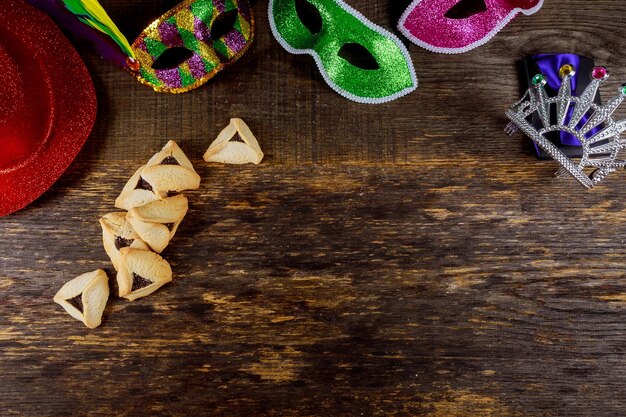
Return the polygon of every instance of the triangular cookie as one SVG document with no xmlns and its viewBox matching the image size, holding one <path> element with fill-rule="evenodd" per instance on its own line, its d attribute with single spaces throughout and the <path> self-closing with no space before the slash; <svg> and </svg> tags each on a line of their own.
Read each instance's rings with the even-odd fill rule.
<svg viewBox="0 0 626 417">
<path fill-rule="evenodd" d="M 175 142 L 170 140 L 163 148 L 163 149 L 152 157 L 145 166 L 162 165 L 179 165 L 189 169 L 195 172 L 192 164 L 180 148 Z"/>
<path fill-rule="evenodd" d="M 177 144 L 173 141 L 169 141 L 160 152 L 156 154 L 149 160 L 141 174 L 144 179 L 154 186 L 155 193 L 161 197 L 165 197 L 172 192 L 179 192 L 187 190 L 194 190 L 199 188 L 200 181 L 200 177 L 195 171 L 192 164 Z"/>
<path fill-rule="evenodd" d="M 98 270 L 83 274 L 66 283 L 57 293 L 53 300 L 60 305 L 73 317 L 83 322 L 87 327 L 92 328 L 98 327 L 101 323 L 101 318 L 109 296 L 108 278 L 104 270 Z"/>
<path fill-rule="evenodd" d="M 135 218 L 146 222 L 167 223 L 173 223 L 182 220 L 187 212 L 188 208 L 188 199 L 182 195 L 171 196 L 163 199 L 151 202 L 141 206 L 130 209 L 127 215 L 130 218 Z"/>
<path fill-rule="evenodd" d="M 142 221 L 136 218 L 130 218 L 129 216 L 128 220 L 142 240 L 148 244 L 152 250 L 160 254 L 167 246 L 174 235 L 181 221 L 166 224 Z"/>
<path fill-rule="evenodd" d="M 215 162 L 231 164 L 244 164 L 248 163 L 259 164 L 263 158 L 264 155 L 256 139 L 244 121 L 235 117 L 227 127 L 223 129 L 215 140 L 211 144 L 205 153 L 203 157 L 206 162 Z"/>
<path fill-rule="evenodd" d="M 182 195 L 177 195 L 145 204 L 145 205 L 131 209 L 127 214 L 127 219 L 141 239 L 147 243 L 155 252 L 159 253 L 163 251 L 175 234 L 178 227 L 185 215 L 188 209 L 188 199 Z"/>
<path fill-rule="evenodd" d="M 126 210 L 129 210 L 134 207 L 143 205 L 147 203 L 159 199 L 152 184 L 140 175 L 145 166 L 142 166 L 137 170 L 129 180 L 118 197 L 115 202 L 115 207 Z"/>
<path fill-rule="evenodd" d="M 124 297 L 131 301 L 150 294 L 165 284 L 172 281 L 172 271 L 169 263 L 160 256 L 152 252 L 139 250 L 130 248 L 124 248 L 120 250 L 122 257 L 121 267 L 117 275 L 117 281 L 119 289 L 119 296 Z"/>
<path fill-rule="evenodd" d="M 107 214 L 100 219 L 103 235 L 102 234 L 104 248 L 111 260 L 115 269 L 118 270 L 121 256 L 119 250 L 124 247 L 128 247 L 145 250 L 149 250 L 149 246 L 144 242 L 134 230 L 132 226 L 126 219 L 126 212 L 115 212 Z"/>
<path fill-rule="evenodd" d="M 194 190 L 199 188 L 200 184 L 200 176 L 193 170 L 180 165 L 151 165 L 144 168 L 140 175 L 153 186 L 154 192 L 162 198 L 170 194 L 187 190 Z"/>
</svg>

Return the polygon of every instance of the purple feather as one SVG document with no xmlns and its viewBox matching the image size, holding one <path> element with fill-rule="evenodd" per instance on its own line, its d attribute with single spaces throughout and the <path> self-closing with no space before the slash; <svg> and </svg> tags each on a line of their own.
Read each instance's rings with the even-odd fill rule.
<svg viewBox="0 0 626 417">
<path fill-rule="evenodd" d="M 126 60 L 127 56 L 111 38 L 99 31 L 83 23 L 61 3 L 56 0 L 26 0 L 33 6 L 49 14 L 56 22 L 62 28 L 69 31 L 82 38 L 92 42 L 103 58 L 112 62 L 115 64 L 124 68 L 128 67 Z"/>
</svg>

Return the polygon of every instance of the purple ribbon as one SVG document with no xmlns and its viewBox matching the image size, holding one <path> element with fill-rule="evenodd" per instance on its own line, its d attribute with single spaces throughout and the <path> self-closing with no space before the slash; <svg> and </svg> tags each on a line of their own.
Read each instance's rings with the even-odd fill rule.
<svg viewBox="0 0 626 417">
<path fill-rule="evenodd" d="M 568 64 L 572 66 L 578 71 L 581 58 L 577 54 L 565 53 L 563 54 L 538 54 L 533 57 L 541 72 L 546 78 L 548 86 L 553 90 L 558 92 L 561 85 L 561 79 L 559 75 L 559 71 L 562 66 Z M 579 140 L 573 135 L 569 133 L 560 131 L 560 139 L 562 144 L 572 146 L 581 146 Z M 576 96 L 576 89 L 580 74 L 581 73 L 577 72 L 571 79 L 572 96 Z M 565 121 L 566 125 L 571 119 L 574 108 L 570 106 Z M 584 115 L 577 127 L 578 129 L 584 125 L 590 116 Z M 598 132 L 597 127 L 587 134 L 589 137 Z"/>
</svg>

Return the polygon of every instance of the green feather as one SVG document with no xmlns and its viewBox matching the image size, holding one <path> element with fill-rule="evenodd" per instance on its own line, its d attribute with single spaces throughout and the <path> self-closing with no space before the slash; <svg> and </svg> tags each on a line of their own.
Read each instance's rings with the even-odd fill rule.
<svg viewBox="0 0 626 417">
<path fill-rule="evenodd" d="M 117 43 L 125 54 L 134 58 L 134 53 L 127 39 L 120 31 L 104 10 L 97 0 L 61 0 L 65 6 L 71 13 L 75 14 L 80 21 L 89 26 L 99 31 L 104 33 Z"/>
</svg>

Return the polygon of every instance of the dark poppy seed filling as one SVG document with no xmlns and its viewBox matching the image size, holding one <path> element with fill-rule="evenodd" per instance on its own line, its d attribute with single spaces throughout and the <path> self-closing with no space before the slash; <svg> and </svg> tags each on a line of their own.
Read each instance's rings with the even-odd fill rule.
<svg viewBox="0 0 626 417">
<path fill-rule="evenodd" d="M 151 191 L 153 191 L 153 189 L 151 185 L 144 179 L 141 176 L 135 188 L 136 189 L 141 189 Z"/>
<path fill-rule="evenodd" d="M 164 158 L 161 162 L 162 165 L 180 165 L 176 158 L 172 156 L 167 156 L 169 157 Z"/>
<path fill-rule="evenodd" d="M 65 301 L 69 302 L 68 303 L 77 309 L 82 313 L 83 313 L 82 293 Z"/>
<path fill-rule="evenodd" d="M 115 241 L 115 246 L 118 251 L 122 248 L 131 246 L 131 245 L 134 241 L 134 239 L 126 239 L 120 236 L 116 236 Z"/>
<path fill-rule="evenodd" d="M 164 223 L 164 224 L 168 229 L 171 232 L 173 230 L 174 224 L 175 223 Z"/>
<path fill-rule="evenodd" d="M 167 193 L 167 197 L 170 197 L 175 196 L 180 194 L 179 192 L 175 191 L 168 191 Z"/>
<path fill-rule="evenodd" d="M 131 291 L 135 291 L 146 287 L 152 284 L 153 284 L 153 282 L 147 279 L 146 279 L 135 273 L 133 273 L 133 278 L 132 287 Z"/>
<path fill-rule="evenodd" d="M 234 142 L 238 142 L 245 143 L 245 142 L 237 132 L 231 139 L 230 141 Z"/>
</svg>

